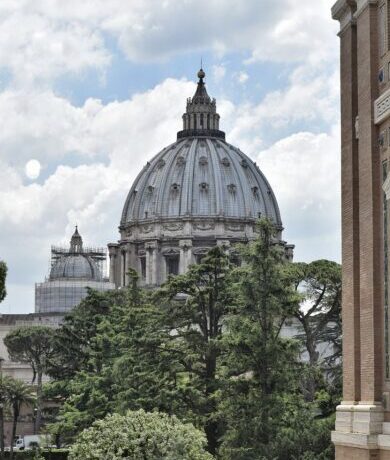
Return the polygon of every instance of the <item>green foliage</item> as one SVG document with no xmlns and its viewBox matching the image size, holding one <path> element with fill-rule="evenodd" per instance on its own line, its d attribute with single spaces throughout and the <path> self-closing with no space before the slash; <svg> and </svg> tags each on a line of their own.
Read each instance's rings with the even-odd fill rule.
<svg viewBox="0 0 390 460">
<path fill-rule="evenodd" d="M 22 406 L 30 406 L 34 405 L 36 400 L 33 389 L 30 385 L 26 385 L 23 381 L 7 376 L 2 379 L 2 390 L 4 391 L 6 402 L 6 407 L 9 407 L 12 413 L 13 422 L 12 427 L 12 434 L 11 439 L 15 439 L 16 435 L 17 425 L 21 411 Z M 11 445 L 11 456 L 12 458 L 13 445 Z"/>
<path fill-rule="evenodd" d="M 135 412 L 130 411 L 122 416 L 117 414 L 109 415 L 102 420 L 95 422 L 92 427 L 82 432 L 70 452 L 69 460 L 91 460 L 106 459 L 115 460 L 119 459 L 144 460 L 176 460 L 180 459 L 193 460 L 211 460 L 212 456 L 205 451 L 206 440 L 202 433 L 189 424 L 183 424 L 175 417 L 160 413 L 150 413 L 140 410 Z"/>
<path fill-rule="evenodd" d="M 53 354 L 53 343 L 54 333 L 53 329 L 45 326 L 25 326 L 13 330 L 5 337 L 4 341 L 11 359 L 17 362 L 22 362 L 30 364 L 32 366 L 35 376 L 40 371 L 46 371 L 51 358 Z"/>
<path fill-rule="evenodd" d="M 7 270 L 7 266 L 4 262 L 0 260 L 0 302 L 3 301 L 6 295 L 6 280 Z"/>
<path fill-rule="evenodd" d="M 298 347 L 296 342 L 284 339 L 280 335 L 281 329 L 286 318 L 291 317 L 298 308 L 299 299 L 289 281 L 285 258 L 281 248 L 275 243 L 273 226 L 267 221 L 260 221 L 259 228 L 262 238 L 242 249 L 242 255 L 246 264 L 239 275 L 238 292 L 239 301 L 235 310 L 229 317 L 225 339 L 228 354 L 226 367 L 231 378 L 226 385 L 226 395 L 221 404 L 221 410 L 226 421 L 226 431 L 223 437 L 223 459 L 243 459 L 274 458 L 269 454 L 272 449 L 273 441 L 283 426 L 283 418 L 290 405 L 294 407 L 300 404 L 299 389 L 299 375 L 301 366 L 298 361 Z M 292 399 L 287 400 L 287 395 L 293 395 Z"/>
<path fill-rule="evenodd" d="M 341 304 L 341 267 L 338 263 L 326 260 L 318 260 L 308 264 L 304 263 L 295 263 L 290 266 L 291 278 L 301 296 L 302 308 L 297 311 L 295 315 L 302 327 L 303 333 L 300 337 L 309 357 L 309 373 L 304 386 L 306 399 L 313 402 L 315 394 L 322 386 L 322 377 L 326 371 L 330 378 L 334 380 L 334 386 L 341 385 Z M 317 348 L 320 342 L 331 343 L 335 351 L 321 362 Z"/>
<path fill-rule="evenodd" d="M 193 413 L 196 421 L 204 427 L 208 441 L 208 447 L 211 453 L 215 454 L 218 446 L 218 440 L 220 436 L 219 428 L 220 424 L 217 415 L 217 402 L 222 383 L 220 371 L 222 362 L 223 344 L 223 337 L 222 328 L 234 301 L 234 291 L 231 275 L 231 267 L 228 257 L 222 247 L 214 247 L 202 260 L 201 264 L 191 266 L 186 274 L 174 277 L 170 277 L 168 281 L 156 295 L 157 299 L 168 301 L 165 311 L 164 321 L 169 335 L 166 342 L 166 346 L 171 356 L 175 356 L 181 369 L 182 375 L 181 385 L 186 397 L 183 401 L 188 411 Z M 183 300 L 175 300 L 179 295 Z"/>
<path fill-rule="evenodd" d="M 267 220 L 259 223 L 260 239 L 238 249 L 246 265 L 234 269 L 224 248 L 214 247 L 200 264 L 191 266 L 186 274 L 172 277 L 156 292 L 142 290 L 137 285 L 137 274 L 129 271 L 130 287 L 119 291 L 100 293 L 90 290 L 87 297 L 65 319 L 56 336 L 48 371 L 54 379 L 46 388 L 48 397 L 64 402 L 50 431 L 67 442 L 72 442 L 79 433 L 99 419 L 110 420 L 109 413 L 117 421 L 131 411 L 144 410 L 172 415 L 203 430 L 206 435 L 208 452 L 225 460 L 300 459 L 305 455 L 321 459 L 330 445 L 328 422 L 316 418 L 321 411 L 323 417 L 331 412 L 337 391 L 327 386 L 320 374 L 321 388 L 328 393 L 319 393 L 316 402 L 307 404 L 301 396 L 302 378 L 308 370 L 299 361 L 300 342 L 281 338 L 281 331 L 285 321 L 297 315 L 302 295 L 295 287 L 296 270 L 285 258 L 284 251 L 275 238 L 273 225 Z M 94 429 L 103 429 L 103 422 L 99 422 Z M 303 442 L 296 442 L 301 435 Z M 314 441 L 310 441 L 311 429 Z"/>
<path fill-rule="evenodd" d="M 44 326 L 25 326 L 13 330 L 5 337 L 4 342 L 7 348 L 10 358 L 14 361 L 27 363 L 31 365 L 34 374 L 33 381 L 37 378 L 37 405 L 36 426 L 38 430 L 41 424 L 42 402 L 42 379 L 43 375 L 47 370 L 51 359 L 53 355 L 53 346 L 55 333 L 52 328 Z"/>
</svg>

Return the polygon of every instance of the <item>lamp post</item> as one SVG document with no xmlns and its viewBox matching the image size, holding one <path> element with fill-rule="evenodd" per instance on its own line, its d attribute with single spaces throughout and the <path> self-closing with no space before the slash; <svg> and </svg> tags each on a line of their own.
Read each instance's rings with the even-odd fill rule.
<svg viewBox="0 0 390 460">
<path fill-rule="evenodd" d="M 4 401 L 5 397 L 4 392 L 2 368 L 2 364 L 4 360 L 1 356 L 0 359 L 0 459 L 3 460 L 4 458 Z"/>
</svg>

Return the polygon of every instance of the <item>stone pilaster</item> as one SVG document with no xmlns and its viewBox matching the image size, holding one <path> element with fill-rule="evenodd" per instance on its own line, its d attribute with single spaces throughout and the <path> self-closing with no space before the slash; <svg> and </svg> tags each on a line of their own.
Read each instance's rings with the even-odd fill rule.
<svg viewBox="0 0 390 460">
<path fill-rule="evenodd" d="M 179 243 L 180 253 L 179 272 L 180 274 L 184 274 L 187 270 L 189 266 L 193 263 L 192 256 L 192 240 L 190 239 L 186 239 L 184 240 L 180 240 Z"/>
<path fill-rule="evenodd" d="M 153 241 L 145 243 L 146 257 L 146 285 L 157 285 L 158 281 L 158 263 L 157 265 L 158 259 L 158 245 L 157 241 Z"/>
<path fill-rule="evenodd" d="M 117 258 L 118 248 L 118 244 L 111 243 L 113 244 L 108 244 L 110 269 L 109 276 L 109 278 L 110 282 L 114 284 L 118 287 L 117 283 L 116 274 Z"/>
<path fill-rule="evenodd" d="M 343 323 L 345 325 L 343 341 L 343 398 L 346 406 L 360 400 L 360 305 L 359 224 L 359 208 L 358 143 L 355 131 L 355 121 L 358 114 L 357 61 L 357 33 L 354 13 L 356 6 L 354 1 L 339 0 L 332 9 L 333 17 L 340 21 L 341 81 L 341 159 L 342 181 L 342 237 Z"/>
<path fill-rule="evenodd" d="M 129 244 L 128 243 L 125 247 L 125 284 L 127 287 L 129 283 L 129 279 L 128 272 L 131 267 L 132 269 L 131 259 L 132 261 L 132 246 Z"/>
<path fill-rule="evenodd" d="M 359 0 L 358 4 L 357 31 L 358 104 L 359 108 L 359 234 L 360 260 L 360 318 L 361 340 L 361 376 L 361 400 L 367 403 L 372 403 L 382 400 L 384 374 L 383 369 L 384 334 L 383 313 L 383 219 L 381 162 L 378 143 L 378 130 L 374 123 L 374 102 L 378 96 L 378 69 L 377 2 Z"/>
</svg>

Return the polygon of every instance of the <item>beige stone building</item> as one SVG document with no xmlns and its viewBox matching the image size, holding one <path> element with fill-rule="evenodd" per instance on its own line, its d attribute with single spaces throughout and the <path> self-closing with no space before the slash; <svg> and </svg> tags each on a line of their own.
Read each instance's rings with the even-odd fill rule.
<svg viewBox="0 0 390 460">
<path fill-rule="evenodd" d="M 376 459 L 381 460 L 390 459 L 390 405 L 389 274 L 388 264 L 390 175 L 388 179 L 390 155 L 390 8 L 389 0 L 339 0 L 332 8 L 332 17 L 340 22 L 341 68 L 341 131 L 342 153 L 342 238 L 343 290 L 343 359 L 344 365 L 343 400 L 337 411 L 336 428 L 332 435 L 336 448 L 336 459 Z"/>
</svg>

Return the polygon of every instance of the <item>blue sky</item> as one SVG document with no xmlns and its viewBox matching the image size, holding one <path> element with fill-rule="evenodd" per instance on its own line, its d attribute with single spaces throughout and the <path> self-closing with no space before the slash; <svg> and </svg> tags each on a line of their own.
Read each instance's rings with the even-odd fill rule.
<svg viewBox="0 0 390 460">
<path fill-rule="evenodd" d="M 340 259 L 338 42 L 337 25 L 330 17 L 331 0 L 249 0 L 238 2 L 234 0 L 109 0 L 62 1 L 58 0 L 15 0 L 0 2 L 0 228 L 0 257 L 9 265 L 8 296 L 0 306 L 0 313 L 34 311 L 34 282 L 42 282 L 47 274 L 51 244 L 67 244 L 76 221 L 87 244 L 103 246 L 117 239 L 121 210 L 132 181 L 144 163 L 174 139 L 180 127 L 186 99 L 195 91 L 196 74 L 202 58 L 209 94 L 216 98 L 222 128 L 227 132 L 227 140 L 240 148 L 257 162 L 271 183 L 281 208 L 285 239 L 296 245 L 296 260 Z"/>
</svg>

